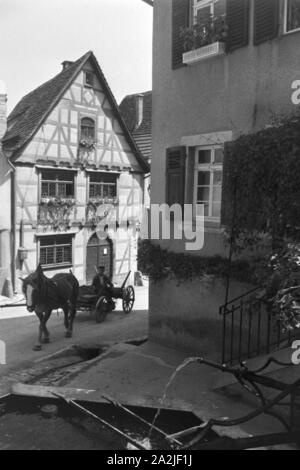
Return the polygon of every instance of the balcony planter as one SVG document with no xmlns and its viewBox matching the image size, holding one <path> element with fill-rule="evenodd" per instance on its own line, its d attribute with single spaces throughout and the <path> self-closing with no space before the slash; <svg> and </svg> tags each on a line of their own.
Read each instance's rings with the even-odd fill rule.
<svg viewBox="0 0 300 470">
<path fill-rule="evenodd" d="M 90 221 L 98 223 L 103 219 L 108 216 L 109 213 L 117 207 L 119 201 L 117 197 L 111 198 L 94 197 L 89 199 L 87 204 L 86 211 L 86 222 L 90 222 Z M 101 207 L 103 210 L 103 214 L 101 214 Z"/>
<path fill-rule="evenodd" d="M 225 55 L 226 50 L 225 46 L 226 46 L 224 42 L 217 41 L 211 44 L 201 47 L 197 49 L 186 52 L 183 55 L 183 63 L 187 65 L 192 65 L 206 59 L 223 55 Z"/>
<path fill-rule="evenodd" d="M 50 227 L 54 230 L 64 229 L 66 230 L 70 228 L 71 224 L 70 220 L 75 208 L 76 204 L 75 199 L 71 197 L 42 197 L 40 201 L 38 215 L 38 220 L 36 224 Z"/>
</svg>

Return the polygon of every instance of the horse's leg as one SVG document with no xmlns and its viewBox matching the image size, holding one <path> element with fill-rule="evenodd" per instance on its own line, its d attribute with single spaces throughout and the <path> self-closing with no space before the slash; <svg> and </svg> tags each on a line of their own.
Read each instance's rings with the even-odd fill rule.
<svg viewBox="0 0 300 470">
<path fill-rule="evenodd" d="M 51 313 L 51 309 L 50 311 L 46 311 L 43 317 L 43 332 L 44 338 L 43 340 L 46 344 L 50 342 L 50 335 L 48 330 L 46 326 L 48 320 L 49 320 Z"/>
<path fill-rule="evenodd" d="M 42 349 L 42 345 L 43 327 L 43 313 L 36 313 L 37 317 L 38 316 L 40 324 L 39 325 L 39 331 L 38 342 L 33 348 L 34 351 L 39 351 Z"/>
<path fill-rule="evenodd" d="M 70 314 L 69 315 L 69 330 L 72 338 L 73 330 L 73 325 L 74 319 L 76 315 L 76 305 L 72 304 L 71 303 L 69 310 Z"/>
<path fill-rule="evenodd" d="M 70 329 L 69 313 L 70 309 L 69 305 L 65 305 L 63 308 L 64 314 L 64 323 L 66 330 L 65 336 L 66 338 L 70 338 L 72 335 Z"/>
</svg>

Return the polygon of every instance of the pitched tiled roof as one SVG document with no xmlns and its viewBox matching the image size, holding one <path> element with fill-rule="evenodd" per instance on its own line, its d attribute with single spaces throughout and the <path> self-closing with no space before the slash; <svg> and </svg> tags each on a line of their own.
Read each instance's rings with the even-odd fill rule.
<svg viewBox="0 0 300 470">
<path fill-rule="evenodd" d="M 131 132 L 136 143 L 146 161 L 148 161 L 151 157 L 152 144 L 151 140 L 152 128 L 152 92 L 148 90 L 148 92 L 130 95 L 126 96 L 119 105 L 120 111 L 128 128 Z M 137 112 L 136 101 L 139 96 L 143 96 L 143 118 L 141 124 L 136 128 L 137 118 Z"/>
<path fill-rule="evenodd" d="M 92 51 L 89 51 L 53 78 L 23 97 L 10 114 L 8 118 L 8 128 L 3 140 L 3 145 L 6 150 L 12 153 L 12 158 L 15 159 L 19 155 L 23 148 L 31 139 L 61 98 L 87 61 L 91 60 L 95 67 L 98 73 L 98 77 L 103 86 L 111 105 L 117 116 L 121 126 L 136 157 L 144 171 L 148 172 L 149 168 L 136 145 L 124 122 L 114 97 L 102 71 Z"/>
<path fill-rule="evenodd" d="M 9 150 L 14 151 L 20 148 L 26 143 L 36 130 L 44 119 L 45 115 L 51 106 L 64 89 L 68 86 L 70 81 L 79 71 L 81 67 L 85 62 L 89 54 L 87 53 L 67 68 L 51 79 L 23 97 L 10 114 L 8 118 L 8 129 L 3 139 L 4 144 Z"/>
</svg>

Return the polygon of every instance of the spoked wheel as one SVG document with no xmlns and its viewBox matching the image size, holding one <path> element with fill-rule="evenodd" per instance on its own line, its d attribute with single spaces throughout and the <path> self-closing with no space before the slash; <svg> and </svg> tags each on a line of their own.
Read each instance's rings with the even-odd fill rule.
<svg viewBox="0 0 300 470">
<path fill-rule="evenodd" d="M 105 319 L 110 310 L 110 303 L 108 298 L 104 296 L 100 297 L 95 307 L 94 311 L 95 319 L 97 323 L 102 323 Z"/>
<path fill-rule="evenodd" d="M 128 286 L 128 287 L 124 289 L 124 291 L 122 303 L 124 313 L 128 314 L 132 311 L 135 300 L 135 292 L 133 287 L 132 286 Z"/>
</svg>

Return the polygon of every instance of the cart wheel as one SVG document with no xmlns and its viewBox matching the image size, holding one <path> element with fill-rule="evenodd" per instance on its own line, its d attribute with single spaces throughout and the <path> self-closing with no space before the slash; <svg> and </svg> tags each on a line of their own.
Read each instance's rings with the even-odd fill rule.
<svg viewBox="0 0 300 470">
<path fill-rule="evenodd" d="M 102 323 L 105 319 L 107 315 L 109 312 L 109 301 L 107 297 L 103 296 L 104 297 L 100 297 L 95 307 L 94 311 L 95 319 L 97 323 Z"/>
<path fill-rule="evenodd" d="M 133 287 L 132 286 L 128 286 L 124 291 L 122 304 L 124 313 L 128 314 L 132 311 L 135 300 L 135 292 Z"/>
</svg>

